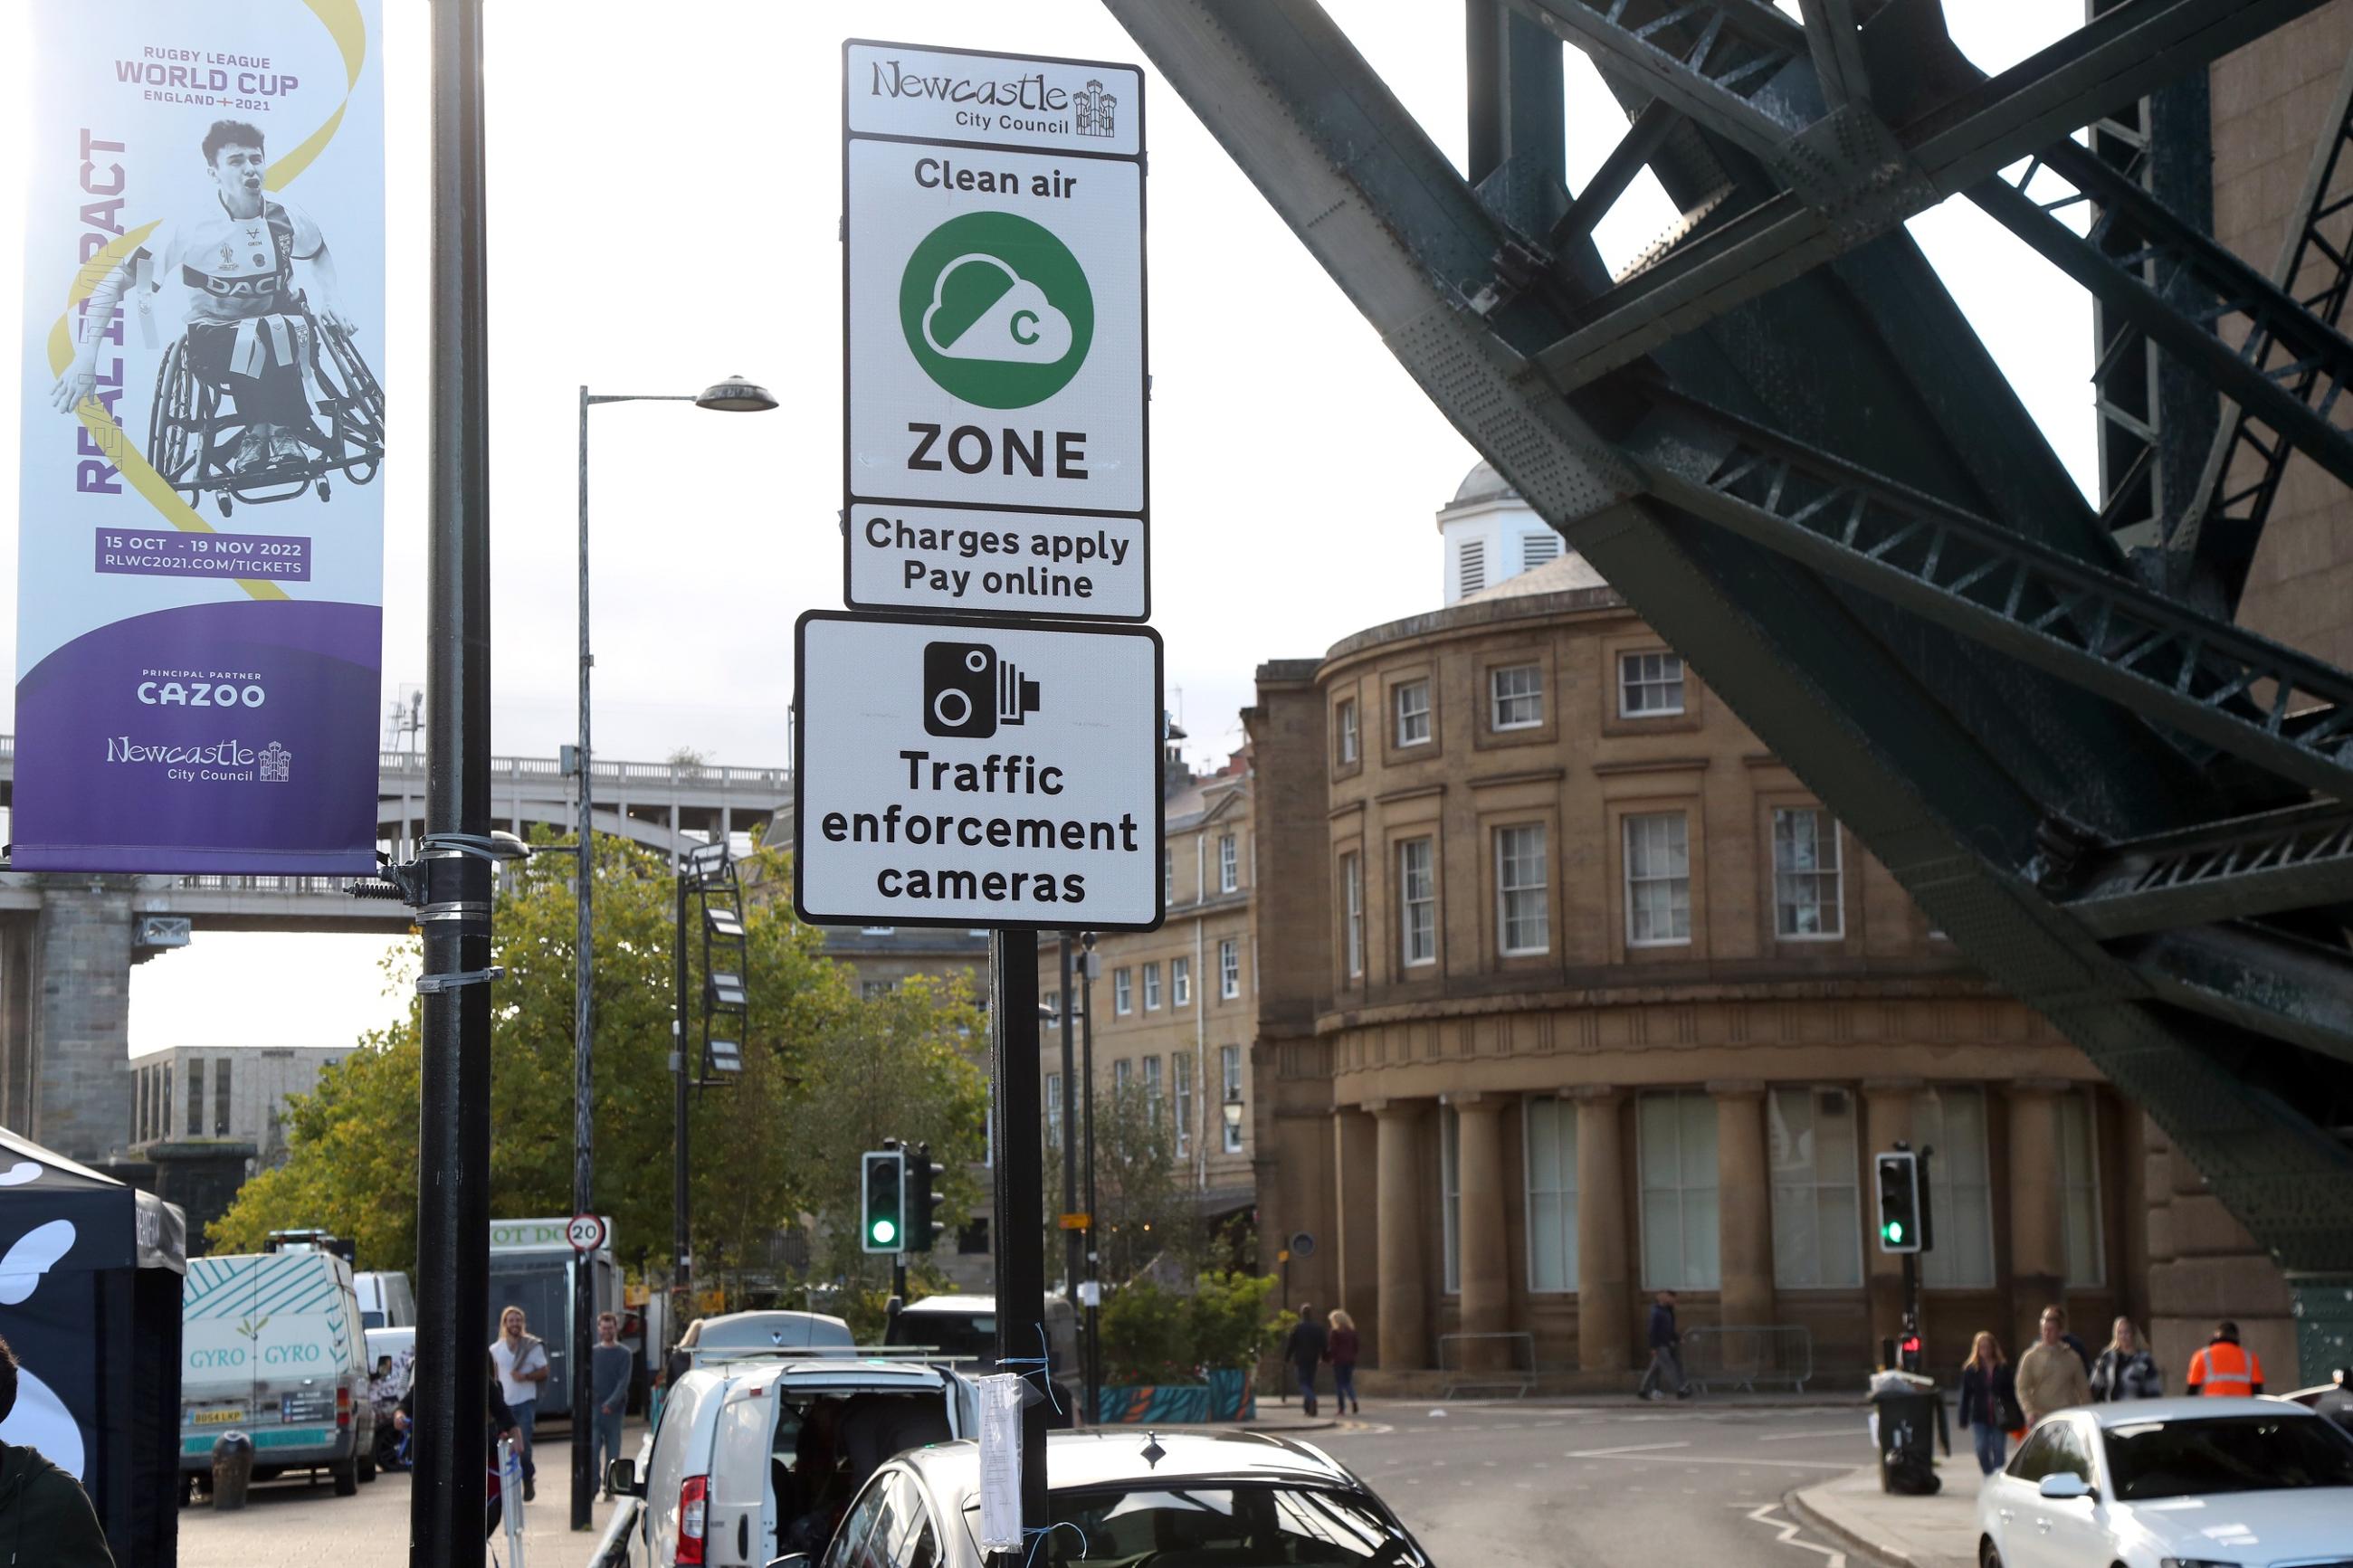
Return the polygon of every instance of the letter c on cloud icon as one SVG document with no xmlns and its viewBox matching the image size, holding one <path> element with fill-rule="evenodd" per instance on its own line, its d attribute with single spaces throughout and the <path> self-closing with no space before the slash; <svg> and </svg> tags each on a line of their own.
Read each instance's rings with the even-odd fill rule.
<svg viewBox="0 0 2353 1568">
<path fill-rule="evenodd" d="M 1037 285 L 1021 279 L 1012 267 L 995 256 L 975 252 L 955 258 L 939 273 L 921 326 L 925 343 L 943 357 L 1029 364 L 1053 364 L 1070 353 L 1072 338 L 1071 323 Z"/>
</svg>

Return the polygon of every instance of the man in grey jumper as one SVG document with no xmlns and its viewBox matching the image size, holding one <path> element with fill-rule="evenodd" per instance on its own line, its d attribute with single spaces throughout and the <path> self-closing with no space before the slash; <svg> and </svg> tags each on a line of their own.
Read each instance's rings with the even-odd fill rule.
<svg viewBox="0 0 2353 1568">
<path fill-rule="evenodd" d="M 592 1352 L 591 1384 L 595 1402 L 594 1430 L 600 1500 L 609 1498 L 609 1461 L 621 1457 L 622 1429 L 633 1369 L 634 1352 L 617 1342 L 618 1318 L 614 1312 L 601 1312 L 597 1321 L 597 1342 Z"/>
</svg>

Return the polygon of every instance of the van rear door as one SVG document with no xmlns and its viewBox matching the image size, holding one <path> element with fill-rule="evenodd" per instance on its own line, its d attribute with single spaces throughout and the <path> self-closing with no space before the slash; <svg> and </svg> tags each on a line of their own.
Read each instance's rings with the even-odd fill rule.
<svg viewBox="0 0 2353 1568">
<path fill-rule="evenodd" d="M 682 1489 L 689 1477 L 707 1478 L 711 1475 L 716 1416 L 729 1382 L 724 1374 L 696 1370 L 682 1377 L 666 1398 L 645 1477 L 646 1538 L 650 1562 L 657 1568 L 667 1568 L 675 1563 Z"/>
<path fill-rule="evenodd" d="M 184 1461 L 204 1462 L 220 1431 L 253 1424 L 259 1358 L 251 1331 L 261 1258 L 250 1255 L 189 1258 L 183 1291 L 182 1450 Z"/>
<path fill-rule="evenodd" d="M 718 1568 L 766 1564 L 776 1555 L 777 1519 L 772 1469 L 777 1459 L 775 1450 L 780 1382 L 772 1364 L 765 1373 L 748 1370 L 730 1382 L 717 1415 L 711 1470 L 707 1562 Z"/>
</svg>

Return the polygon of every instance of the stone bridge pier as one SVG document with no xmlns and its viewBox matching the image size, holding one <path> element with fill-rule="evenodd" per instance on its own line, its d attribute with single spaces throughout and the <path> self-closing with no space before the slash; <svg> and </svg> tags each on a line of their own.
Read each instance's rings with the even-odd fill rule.
<svg viewBox="0 0 2353 1568">
<path fill-rule="evenodd" d="M 132 1124 L 132 1083 L 129 1068 L 129 986 L 132 965 L 156 949 L 137 949 L 141 878 L 77 876 L 31 879 L 37 903 L 0 911 L 0 1123 L 84 1163 L 102 1164 L 126 1158 Z"/>
</svg>

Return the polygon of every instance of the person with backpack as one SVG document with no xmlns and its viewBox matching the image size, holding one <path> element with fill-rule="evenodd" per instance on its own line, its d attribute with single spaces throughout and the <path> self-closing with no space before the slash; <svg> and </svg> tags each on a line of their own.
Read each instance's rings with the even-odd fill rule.
<svg viewBox="0 0 2353 1568">
<path fill-rule="evenodd" d="M 1976 1456 L 1982 1474 L 1990 1475 L 2001 1469 L 2007 1461 L 2007 1435 L 2027 1425 L 2016 1397 L 2015 1373 L 1992 1333 L 1980 1331 L 1974 1338 L 1971 1354 L 1962 1367 L 1959 1389 L 1959 1425 L 1972 1433 Z"/>
<path fill-rule="evenodd" d="M 2113 1321 L 2111 1343 L 2100 1353 L 2091 1373 L 2089 1384 L 2094 1404 L 2163 1397 L 2163 1375 L 2151 1352 L 2140 1340 L 2130 1318 L 2119 1316 Z"/>
</svg>

